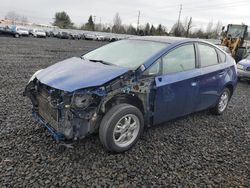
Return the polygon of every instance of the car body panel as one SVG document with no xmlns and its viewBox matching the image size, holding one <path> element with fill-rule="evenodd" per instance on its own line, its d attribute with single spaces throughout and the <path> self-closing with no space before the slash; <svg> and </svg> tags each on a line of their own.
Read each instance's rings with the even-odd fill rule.
<svg viewBox="0 0 250 188">
<path fill-rule="evenodd" d="M 232 57 L 224 52 L 214 45 L 207 42 L 203 42 L 223 52 L 226 56 L 226 62 L 222 62 L 208 67 L 200 67 L 200 55 L 196 44 L 202 41 L 194 39 L 181 39 L 171 38 L 171 39 L 152 37 L 144 37 L 137 39 L 137 37 L 129 40 L 146 40 L 162 42 L 170 44 L 166 48 L 156 53 L 142 64 L 139 68 L 132 72 L 127 68 L 111 65 L 107 65 L 97 62 L 92 62 L 75 57 L 63 61 L 53 65 L 39 72 L 34 76 L 37 77 L 26 86 L 25 94 L 30 97 L 34 106 L 35 111 L 39 116 L 39 101 L 45 108 L 50 108 L 52 103 L 66 98 L 68 103 L 64 103 L 64 101 L 57 102 L 56 108 L 60 113 L 53 116 L 61 119 L 56 120 L 61 127 L 60 132 L 64 134 L 67 139 L 80 138 L 85 136 L 94 132 L 99 128 L 96 124 L 103 116 L 112 105 L 120 103 L 128 103 L 136 106 L 144 113 L 144 120 L 148 126 L 153 125 L 198 111 L 206 109 L 214 106 L 223 90 L 227 86 L 233 94 L 237 83 L 236 64 Z M 188 43 L 194 44 L 196 52 L 196 68 L 192 70 L 162 75 L 158 73 L 155 75 L 144 75 L 145 71 L 160 58 L 164 55 L 178 47 Z M 81 97 L 95 96 L 91 98 L 91 105 L 84 108 L 76 108 L 74 104 L 78 95 Z M 42 122 L 47 125 L 55 120 L 49 121 L 45 118 L 41 116 L 43 118 Z M 37 102 L 36 95 L 41 95 L 40 99 L 43 95 L 44 93 L 44 98 Z M 81 101 L 88 101 L 87 97 L 80 100 Z M 59 100 L 51 100 L 55 96 Z M 53 134 L 59 130 L 53 129 Z M 39 94 L 39 89 L 44 91 Z M 52 108 L 51 112 L 56 112 Z M 62 93 L 59 91 L 68 91 Z"/>
<path fill-rule="evenodd" d="M 237 67 L 238 77 L 241 78 L 250 79 L 250 59 L 249 57 L 245 59 L 244 59 L 239 62 L 238 61 Z"/>
<path fill-rule="evenodd" d="M 61 90 L 71 92 L 78 89 L 92 87 L 101 85 L 123 74 L 129 70 L 126 68 L 116 66 L 106 65 L 96 62 L 96 63 L 81 59 L 81 58 L 74 57 L 65 60 L 61 62 L 55 64 L 43 70 L 36 75 L 37 79 L 43 83 L 51 87 Z"/>
<path fill-rule="evenodd" d="M 195 99 L 198 95 L 198 89 L 199 87 L 197 83 L 197 79 L 201 73 L 199 69 L 187 71 L 159 76 L 155 77 L 156 88 L 156 92 L 154 110 L 154 124 L 158 124 L 171 119 L 190 113 L 194 111 L 195 105 Z"/>
<path fill-rule="evenodd" d="M 220 87 L 218 83 L 220 82 L 221 78 L 221 76 L 220 75 L 225 73 L 225 69 L 223 64 L 217 64 L 217 65 L 201 68 L 201 75 L 199 78 L 199 89 L 198 104 L 196 110 L 197 111 L 204 109 L 209 107 L 217 101 L 219 94 L 220 96 L 219 87 Z"/>
<path fill-rule="evenodd" d="M 29 31 L 27 29 L 23 28 L 21 28 L 17 27 L 16 30 L 16 32 L 22 36 L 28 36 L 29 35 Z"/>
<path fill-rule="evenodd" d="M 248 59 L 244 59 L 237 63 L 244 66 L 244 68 L 250 67 L 250 58 Z"/>
<path fill-rule="evenodd" d="M 38 29 L 33 29 L 30 31 L 31 35 L 33 35 L 35 37 L 46 37 L 46 32 L 42 30 Z"/>
<path fill-rule="evenodd" d="M 2 27 L 1 25 L 0 30 L 0 36 L 3 36 L 1 35 L 6 36 L 11 36 L 15 37 L 17 34 L 19 37 L 19 32 L 18 34 L 14 28 L 13 30 L 13 27 L 6 26 Z"/>
<path fill-rule="evenodd" d="M 237 71 L 239 79 L 240 78 L 249 79 L 250 81 L 250 71 L 246 71 L 239 69 Z"/>
</svg>

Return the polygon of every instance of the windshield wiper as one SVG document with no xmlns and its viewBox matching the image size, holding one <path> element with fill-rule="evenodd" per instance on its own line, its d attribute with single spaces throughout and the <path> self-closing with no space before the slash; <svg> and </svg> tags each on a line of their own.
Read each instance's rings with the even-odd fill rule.
<svg viewBox="0 0 250 188">
<path fill-rule="evenodd" d="M 107 65 L 114 65 L 110 63 L 102 60 L 88 59 L 89 61 L 93 62 L 97 62 Z"/>
</svg>

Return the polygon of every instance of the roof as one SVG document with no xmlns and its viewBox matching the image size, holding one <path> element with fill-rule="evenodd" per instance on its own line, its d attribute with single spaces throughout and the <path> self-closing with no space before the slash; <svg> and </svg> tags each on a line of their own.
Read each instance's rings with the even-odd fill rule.
<svg viewBox="0 0 250 188">
<path fill-rule="evenodd" d="M 172 43 L 173 43 L 183 40 L 193 40 L 191 39 L 179 37 L 175 37 L 163 36 L 135 36 L 137 37 L 132 37 L 128 39 L 139 40 L 143 40 L 157 42 Z"/>
</svg>

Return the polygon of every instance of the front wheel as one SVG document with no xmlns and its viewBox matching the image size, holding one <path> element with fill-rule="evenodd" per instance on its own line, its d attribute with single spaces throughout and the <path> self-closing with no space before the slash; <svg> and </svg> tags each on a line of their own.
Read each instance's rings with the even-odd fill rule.
<svg viewBox="0 0 250 188">
<path fill-rule="evenodd" d="M 136 143 L 143 131 L 144 125 L 143 116 L 140 110 L 134 106 L 125 103 L 123 104 L 119 104 L 113 107 L 106 113 L 101 122 L 99 130 L 99 135 L 101 142 L 106 149 L 110 151 L 118 153 L 123 152 L 128 150 Z"/>
<path fill-rule="evenodd" d="M 211 109 L 211 112 L 216 115 L 220 115 L 223 114 L 223 113 L 226 109 L 230 100 L 231 94 L 230 90 L 227 88 L 225 88 L 220 96 L 218 101 L 217 102 L 215 107 Z"/>
</svg>

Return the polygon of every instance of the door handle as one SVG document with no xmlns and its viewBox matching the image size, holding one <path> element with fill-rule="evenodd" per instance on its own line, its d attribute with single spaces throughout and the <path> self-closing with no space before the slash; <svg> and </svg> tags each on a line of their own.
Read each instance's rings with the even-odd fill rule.
<svg viewBox="0 0 250 188">
<path fill-rule="evenodd" d="M 197 82 L 192 82 L 191 85 L 192 86 L 194 87 L 197 86 Z"/>
</svg>

